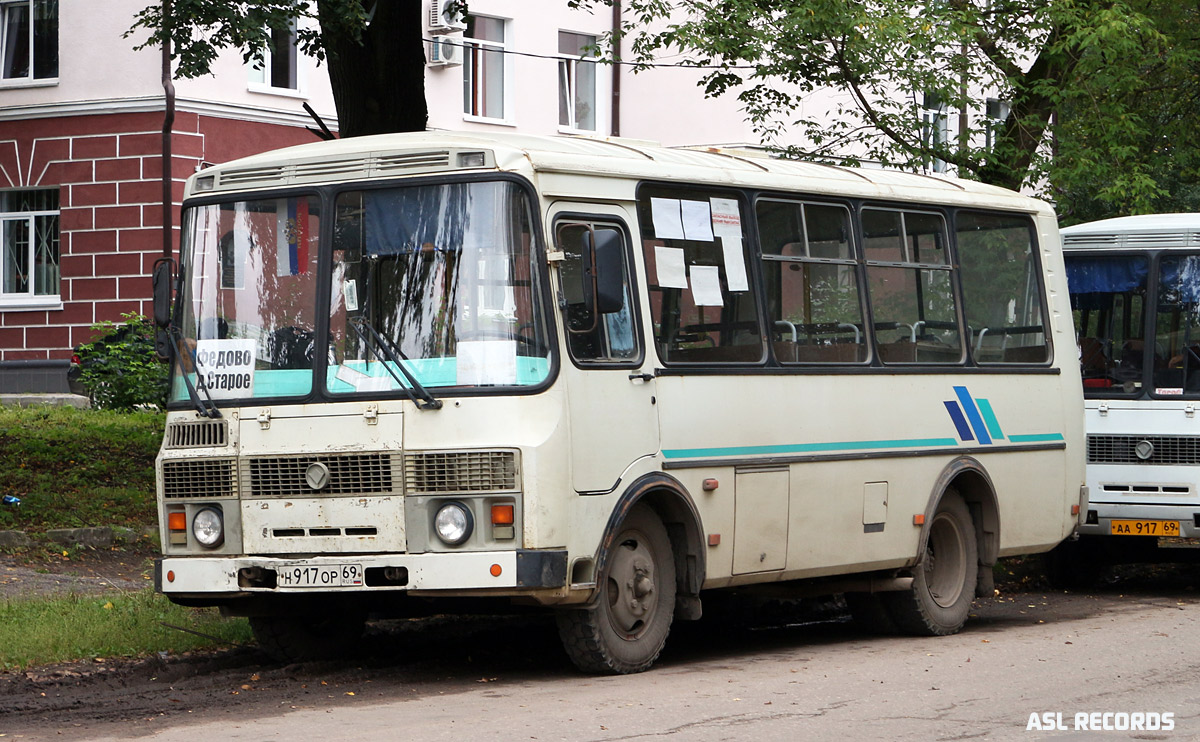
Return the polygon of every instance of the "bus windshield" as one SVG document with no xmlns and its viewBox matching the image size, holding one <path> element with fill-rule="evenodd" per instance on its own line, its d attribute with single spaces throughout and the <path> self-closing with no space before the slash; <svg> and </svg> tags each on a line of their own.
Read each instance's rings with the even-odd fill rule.
<svg viewBox="0 0 1200 742">
<path fill-rule="evenodd" d="M 1144 315 L 1149 272 L 1149 257 L 1141 254 L 1109 257 L 1067 256 L 1067 271 L 1080 353 L 1085 394 L 1128 395 L 1140 394 L 1145 384 L 1146 348 Z M 1151 364 L 1159 364 L 1158 354 L 1151 354 Z"/>
<path fill-rule="evenodd" d="M 551 348 L 532 256 L 532 224 L 527 196 L 511 182 L 474 182 L 341 192 L 334 202 L 331 250 L 322 251 L 322 203 L 318 197 L 303 195 L 200 206 L 188 210 L 184 222 L 181 362 L 176 365 L 171 401 L 189 399 L 183 373 L 214 400 L 307 396 L 316 389 L 335 395 L 362 393 L 429 396 L 429 388 L 536 385 L 549 377 Z M 322 253 L 331 261 L 331 290 L 327 306 L 317 280 Z M 327 336 L 316 320 L 323 311 L 330 318 Z"/>
</svg>

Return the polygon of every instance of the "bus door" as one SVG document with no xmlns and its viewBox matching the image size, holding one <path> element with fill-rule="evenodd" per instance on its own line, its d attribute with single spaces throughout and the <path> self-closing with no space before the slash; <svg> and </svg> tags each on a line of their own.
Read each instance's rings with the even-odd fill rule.
<svg viewBox="0 0 1200 742">
<path fill-rule="evenodd" d="M 563 323 L 567 356 L 562 366 L 568 390 L 567 400 L 570 423 L 570 454 L 573 489 L 583 493 L 609 492 L 619 484 L 623 472 L 639 458 L 656 454 L 659 446 L 653 365 L 645 352 L 633 278 L 629 233 L 621 209 L 596 205 L 558 204 L 551 211 L 554 259 L 558 265 L 557 302 Z"/>
</svg>

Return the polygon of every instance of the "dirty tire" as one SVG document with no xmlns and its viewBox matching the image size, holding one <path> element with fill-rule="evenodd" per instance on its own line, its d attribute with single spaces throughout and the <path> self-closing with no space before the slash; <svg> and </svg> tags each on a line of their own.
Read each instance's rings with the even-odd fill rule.
<svg viewBox="0 0 1200 742">
<path fill-rule="evenodd" d="M 899 628 L 889 613 L 879 593 L 845 593 L 844 598 L 850 613 L 853 625 L 862 630 L 870 633 L 884 635 L 894 635 L 900 633 Z"/>
<path fill-rule="evenodd" d="M 366 620 L 361 614 L 351 611 L 344 615 L 330 616 L 297 615 L 281 616 L 255 616 L 248 619 L 260 648 L 273 659 L 280 662 L 294 662 L 332 659 L 352 654 L 362 636 Z"/>
<path fill-rule="evenodd" d="M 965 622 L 973 600 L 978 568 L 978 559 L 974 525 L 967 506 L 956 492 L 949 490 L 944 494 L 932 519 L 925 552 L 915 570 L 913 585 L 910 590 L 880 594 L 889 615 L 902 632 L 914 635 L 934 636 L 958 633 Z"/>
<path fill-rule="evenodd" d="M 599 579 L 597 600 L 589 609 L 561 610 L 557 615 L 559 633 L 567 654 L 580 670 L 593 673 L 626 674 L 644 671 L 652 665 L 662 650 L 672 624 L 676 591 L 674 560 L 668 535 L 659 517 L 648 507 L 640 505 L 633 508 L 619 528 Z"/>
</svg>

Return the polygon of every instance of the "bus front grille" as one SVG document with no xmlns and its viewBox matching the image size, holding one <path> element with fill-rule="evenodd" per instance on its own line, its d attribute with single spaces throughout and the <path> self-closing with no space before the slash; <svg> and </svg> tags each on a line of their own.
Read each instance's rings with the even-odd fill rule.
<svg viewBox="0 0 1200 742">
<path fill-rule="evenodd" d="M 1200 464 L 1200 436 L 1146 436 L 1124 435 L 1088 435 L 1088 463 L 1095 464 L 1191 465 Z"/>
<path fill-rule="evenodd" d="M 164 499 L 232 497 L 236 494 L 234 483 L 235 460 L 231 459 L 195 459 L 171 460 L 163 462 Z"/>
<path fill-rule="evenodd" d="M 393 471 L 393 462 L 390 453 L 372 454 L 324 455 L 249 458 L 243 472 L 243 484 L 250 497 L 293 497 L 302 496 L 388 494 L 393 492 L 396 477 Z M 327 482 L 317 489 L 309 481 L 320 481 L 320 475 L 315 478 L 308 472 L 314 464 L 321 464 L 328 473 Z"/>
<path fill-rule="evenodd" d="M 406 494 L 442 494 L 476 492 L 512 492 L 518 489 L 517 455 L 513 450 L 499 451 L 439 451 L 412 453 L 405 456 L 405 472 Z"/>
</svg>

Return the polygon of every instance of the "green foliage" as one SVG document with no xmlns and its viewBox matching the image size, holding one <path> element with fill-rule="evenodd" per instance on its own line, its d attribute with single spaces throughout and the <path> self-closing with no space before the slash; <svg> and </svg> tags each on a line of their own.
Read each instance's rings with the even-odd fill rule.
<svg viewBox="0 0 1200 742">
<path fill-rule="evenodd" d="M 756 132 L 770 145 L 785 133 L 801 135 L 808 144 L 781 148 L 791 156 L 844 161 L 872 160 L 909 169 L 926 169 L 938 159 L 956 168 L 960 175 L 1011 188 L 1027 186 L 1077 202 L 1092 198 L 1106 208 L 1124 212 L 1152 210 L 1183 189 L 1195 198 L 1197 89 L 1200 49 L 1193 38 L 1199 12 L 1196 5 L 1162 0 L 870 0 L 848 4 L 839 0 L 625 0 L 625 36 L 634 61 L 647 65 L 663 54 L 686 55 L 686 63 L 706 69 L 702 82 L 708 95 L 737 94 Z M 1012 111 L 1004 121 L 985 117 L 984 96 L 1008 102 Z M 953 131 L 930 126 L 930 111 L 956 115 Z M 588 6 L 613 0 L 569 0 L 572 6 Z M 1187 173 L 1172 169 L 1181 162 Z"/>
<path fill-rule="evenodd" d="M 136 313 L 122 314 L 126 322 L 120 325 L 109 322 L 102 322 L 91 326 L 99 334 L 91 342 L 79 347 L 80 365 L 81 369 L 79 379 L 88 392 L 93 405 L 98 409 L 129 410 L 146 407 L 165 409 L 168 385 L 168 367 L 155 353 L 155 327 L 147 318 Z"/>
<path fill-rule="evenodd" d="M 150 411 L 123 413 L 42 406 L 29 408 L 0 407 L 0 468 L 6 475 L 0 478 L 0 495 L 13 495 L 21 499 L 20 507 L 0 506 L 0 528 L 42 532 L 49 529 L 103 525 L 139 527 L 156 523 L 154 460 L 162 439 L 165 415 Z"/>
<path fill-rule="evenodd" d="M 150 589 L 136 592 L 48 599 L 11 600 L 0 603 L 0 670 L 20 669 L 36 665 L 84 659 L 147 655 L 162 651 L 178 653 L 203 647 L 251 641 L 251 632 L 245 619 L 222 619 L 215 609 L 200 610 L 178 607 Z M 162 625 L 168 624 L 210 635 L 213 640 Z"/>
</svg>

